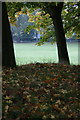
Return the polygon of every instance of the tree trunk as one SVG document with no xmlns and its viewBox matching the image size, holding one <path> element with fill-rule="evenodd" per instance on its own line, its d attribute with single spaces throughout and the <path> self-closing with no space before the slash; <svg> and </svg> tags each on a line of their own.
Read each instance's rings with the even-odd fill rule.
<svg viewBox="0 0 80 120">
<path fill-rule="evenodd" d="M 63 4 L 61 1 L 60 4 L 59 2 L 57 6 L 53 4 L 53 6 L 48 6 L 50 7 L 46 9 L 48 10 L 47 11 L 50 15 L 53 21 L 55 32 L 57 45 L 58 53 L 59 63 L 68 64 L 70 64 L 70 61 L 69 60 L 67 48 L 65 36 L 63 25 L 61 17 L 62 7 L 63 9 Z M 49 8 L 51 7 L 51 9 Z"/>
<path fill-rule="evenodd" d="M 9 67 L 15 67 L 16 65 L 14 53 L 13 43 L 12 38 L 10 27 L 9 20 L 8 19 L 7 10 L 5 2 L 2 2 L 2 66 Z"/>
<path fill-rule="evenodd" d="M 2 68 L 2 26 L 0 26 L 0 72 Z M 2 16 L 2 11 L 1 13 L 2 9 L 2 2 L 0 0 L 0 16 Z M 0 21 L 2 24 L 2 17 L 0 17 Z"/>
<path fill-rule="evenodd" d="M 53 17 L 53 22 L 56 36 L 57 47 L 58 51 L 59 63 L 70 64 L 68 54 L 66 42 L 65 35 L 63 27 L 62 19 L 61 18 L 61 13 L 60 15 L 57 11 L 56 14 L 56 15 L 57 16 Z"/>
</svg>

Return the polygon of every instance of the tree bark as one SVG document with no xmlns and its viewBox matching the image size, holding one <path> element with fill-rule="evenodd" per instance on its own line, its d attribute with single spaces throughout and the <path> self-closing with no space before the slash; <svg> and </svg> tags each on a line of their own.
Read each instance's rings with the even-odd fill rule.
<svg viewBox="0 0 80 120">
<path fill-rule="evenodd" d="M 14 51 L 12 37 L 11 33 L 10 26 L 8 18 L 6 5 L 5 2 L 2 2 L 2 66 L 9 67 L 16 67 L 15 56 L 14 55 Z"/>
<path fill-rule="evenodd" d="M 63 3 L 58 3 L 57 7 L 56 5 L 51 6 L 51 9 L 49 5 L 49 8 L 47 8 L 47 11 L 50 15 L 53 21 L 55 32 L 57 45 L 58 53 L 59 63 L 66 64 L 70 64 L 68 53 L 67 48 L 65 35 L 62 21 L 61 14 L 63 6 Z"/>
<path fill-rule="evenodd" d="M 65 35 L 63 27 L 62 19 L 61 18 L 61 14 L 58 13 L 60 12 L 56 12 L 56 16 L 54 17 L 53 18 L 53 22 L 56 36 L 57 47 L 58 51 L 59 63 L 70 64 L 69 59 L 67 48 L 66 42 Z"/>
</svg>

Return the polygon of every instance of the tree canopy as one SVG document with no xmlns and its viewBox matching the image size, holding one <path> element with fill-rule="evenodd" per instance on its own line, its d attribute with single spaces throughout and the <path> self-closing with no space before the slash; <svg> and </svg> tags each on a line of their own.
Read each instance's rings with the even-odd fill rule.
<svg viewBox="0 0 80 120">
<path fill-rule="evenodd" d="M 15 17 L 17 17 L 21 14 L 27 14 L 29 16 L 29 20 L 30 22 L 34 22 L 34 25 L 32 26 L 28 26 L 26 30 L 28 31 L 33 28 L 34 28 L 39 31 L 40 31 L 41 34 L 44 34 L 42 38 L 41 42 L 38 43 L 43 43 L 43 42 L 48 40 L 49 38 L 53 38 L 55 41 L 55 36 L 54 31 L 52 19 L 45 8 L 49 8 L 50 7 L 56 5 L 57 7 L 59 3 L 55 2 L 44 2 L 46 3 L 40 2 L 21 2 L 23 3 L 19 2 L 8 2 L 7 4 L 8 14 L 10 18 L 10 22 L 13 24 L 17 23 L 14 21 L 16 20 Z M 65 2 L 63 7 L 62 14 L 62 18 L 64 26 L 64 30 L 65 30 L 66 37 L 70 37 L 74 34 L 72 33 L 76 33 L 78 39 L 80 37 L 80 33 L 79 30 L 80 26 L 79 15 L 80 11 L 79 6 L 80 8 L 80 2 L 67 2 L 66 4 Z M 16 16 L 15 14 L 16 12 Z M 45 12 L 44 10 L 45 9 Z M 53 41 L 52 42 L 53 44 Z"/>
<path fill-rule="evenodd" d="M 79 20 L 80 14 L 80 2 L 74 3 L 76 2 L 70 2 L 72 3 L 68 3 L 64 4 L 64 7 L 62 12 L 64 27 L 66 35 L 67 36 L 72 36 L 73 33 L 76 33 L 78 39 L 79 37 L 80 39 L 80 18 Z"/>
</svg>

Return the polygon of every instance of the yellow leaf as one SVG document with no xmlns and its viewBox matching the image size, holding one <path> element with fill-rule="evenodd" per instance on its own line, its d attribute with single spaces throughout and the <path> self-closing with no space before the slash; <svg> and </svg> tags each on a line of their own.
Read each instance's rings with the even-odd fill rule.
<svg viewBox="0 0 80 120">
<path fill-rule="evenodd" d="M 21 11 L 19 11 L 19 15 L 23 14 L 23 12 Z"/>
<path fill-rule="evenodd" d="M 64 94 L 67 93 L 68 93 L 68 91 L 63 89 L 61 89 L 60 92 Z"/>
<path fill-rule="evenodd" d="M 7 104 L 5 107 L 5 112 L 8 112 L 9 106 Z"/>
<path fill-rule="evenodd" d="M 61 102 L 62 101 L 58 100 L 57 99 L 56 104 L 61 104 Z"/>
<path fill-rule="evenodd" d="M 53 115 L 51 115 L 51 119 L 54 119 L 56 117 Z"/>
<path fill-rule="evenodd" d="M 44 115 L 42 118 L 42 119 L 46 119 L 48 117 Z"/>
<path fill-rule="evenodd" d="M 10 97 L 8 96 L 6 96 L 5 99 L 10 99 Z"/>
<path fill-rule="evenodd" d="M 15 17 L 17 18 L 18 16 L 16 13 Z"/>
<path fill-rule="evenodd" d="M 8 103 L 13 103 L 13 101 L 9 100 Z"/>
<path fill-rule="evenodd" d="M 44 16 L 48 17 L 51 15 L 47 14 Z"/>
</svg>

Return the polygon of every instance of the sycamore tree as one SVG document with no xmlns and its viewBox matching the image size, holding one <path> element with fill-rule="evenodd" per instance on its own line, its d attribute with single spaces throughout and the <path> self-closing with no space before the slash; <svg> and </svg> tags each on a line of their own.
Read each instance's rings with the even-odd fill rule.
<svg viewBox="0 0 80 120">
<path fill-rule="evenodd" d="M 33 27 L 40 31 L 43 35 L 41 41 L 39 42 L 40 44 L 47 40 L 48 40 L 49 37 L 52 37 L 54 40 L 54 37 L 56 37 L 57 48 L 58 50 L 59 63 L 71 64 L 70 63 L 67 49 L 65 35 L 66 32 L 66 35 L 69 35 L 69 33 L 76 32 L 78 35 L 79 33 L 79 27 L 80 23 L 78 26 L 77 24 L 79 20 L 78 21 L 79 13 L 79 7 L 80 3 L 71 3 L 55 2 L 34 2 L 30 3 L 24 2 L 26 3 L 22 2 L 24 3 L 7 3 L 9 9 L 8 10 L 8 14 L 10 17 L 12 22 L 14 23 L 15 20 L 13 19 L 14 17 L 14 13 L 18 11 L 20 12 L 17 14 L 29 14 L 31 12 L 33 13 L 37 16 L 31 15 L 30 14 L 30 19 L 28 19 L 35 23 L 34 24 L 33 26 L 28 26 L 27 29 L 27 31 L 29 27 L 29 29 L 33 29 L 31 28 Z M 37 13 L 36 15 L 36 10 L 40 10 L 41 11 Z M 77 19 L 72 20 L 73 17 Z M 29 9 L 24 9 L 27 7 Z M 75 23 L 76 21 L 76 25 Z M 29 10 L 30 8 L 30 11 Z M 55 32 L 55 35 L 54 34 Z"/>
<path fill-rule="evenodd" d="M 56 40 L 58 52 L 59 62 L 60 63 L 70 64 L 67 50 L 66 42 L 65 35 L 64 31 L 63 26 L 61 15 L 62 10 L 63 6 L 63 5 L 62 1 L 61 3 L 57 3 L 56 5 L 56 3 L 54 4 L 50 3 L 47 7 L 47 3 L 44 8 L 44 6 L 43 5 L 43 9 L 50 14 L 50 16 L 52 19 L 54 25 Z M 50 8 L 51 5 L 51 10 Z"/>
<path fill-rule="evenodd" d="M 58 13 L 56 12 L 53 18 L 53 20 L 50 16 L 49 12 L 44 12 L 46 11 L 42 12 L 44 11 L 41 12 L 40 9 L 38 13 L 37 11 L 37 13 L 33 18 L 33 14 L 31 15 L 30 16 L 30 20 L 35 23 L 33 27 L 38 28 L 39 32 L 41 27 L 42 29 L 42 26 L 44 30 L 42 38 L 40 41 L 39 43 L 38 41 L 38 45 L 43 44 L 43 42 L 48 40 L 50 36 L 51 37 L 53 38 L 51 42 L 53 42 L 55 38 L 54 32 L 55 34 L 56 32 L 56 30 L 54 31 L 54 28 L 57 29 L 57 33 L 58 31 L 59 29 L 60 33 L 59 31 L 60 35 L 62 33 L 59 27 L 60 24 L 58 24 L 60 21 L 59 19 L 61 17 L 62 17 L 62 22 L 64 23 L 62 23 L 64 28 L 62 29 L 64 29 L 64 33 L 66 36 L 66 37 L 70 38 L 68 37 L 72 37 L 73 33 L 77 33 L 76 34 L 78 40 L 80 37 L 80 22 L 79 15 L 80 11 L 79 6 L 80 8 L 80 4 L 79 2 L 77 3 L 64 3 L 64 5 L 62 11 L 62 13 L 59 13 L 63 15 L 61 16 L 58 15 Z M 68 51 L 65 49 L 67 49 L 66 47 L 66 43 L 64 43 L 65 39 L 64 41 L 63 39 L 63 44 L 59 39 L 59 42 L 57 41 L 58 53 L 59 58 L 60 56 L 59 61 L 59 62 L 63 60 L 63 62 L 65 58 L 69 61 L 68 55 L 66 54 L 69 54 L 65 51 Z M 63 3 L 56 3 L 58 4 L 54 5 L 55 11 L 59 11 L 56 9 L 60 8 L 61 5 L 59 7 L 59 4 L 63 4 Z M 50 25 L 52 26 L 53 30 L 51 30 Z M 56 38 L 59 36 L 56 33 Z M 48 11 L 49 8 L 47 6 L 47 11 Z M 60 45 L 61 43 L 61 46 L 65 46 L 64 47 L 60 47 Z M 43 5 L 43 10 L 45 9 Z M 64 49 L 64 53 L 63 51 L 62 53 L 63 50 L 60 49 Z M 33 26 L 29 27 L 29 28 L 33 28 L 31 27 Z M 41 3 L 42 5 L 44 4 L 42 3 Z M 60 17 L 58 19 L 58 16 Z M 59 45 L 58 43 L 60 42 L 60 43 Z M 56 28 L 54 27 L 57 26 Z M 61 38 L 59 37 L 60 40 Z M 56 17 L 55 16 L 56 15 L 57 15 Z M 58 25 L 56 25 L 57 23 Z M 55 39 L 57 40 L 58 40 L 58 39 Z M 53 13 L 52 14 L 53 16 Z M 55 18 L 57 19 L 54 19 Z M 64 56 L 61 56 L 62 55 Z"/>
<path fill-rule="evenodd" d="M 49 3 L 46 2 L 44 3 L 35 3 L 34 2 L 33 7 L 37 6 L 40 7 L 44 12 L 45 10 L 45 13 L 50 15 L 50 17 L 52 20 L 54 27 L 56 39 L 57 46 L 58 52 L 59 63 L 61 63 L 70 64 L 67 50 L 66 42 L 65 35 L 64 31 L 63 26 L 61 15 L 62 10 L 63 6 L 63 2 L 58 3 L 54 2 L 56 3 L 48 2 Z M 26 5 L 28 4 L 27 2 Z M 45 22 L 44 23 L 45 25 Z"/>
</svg>

